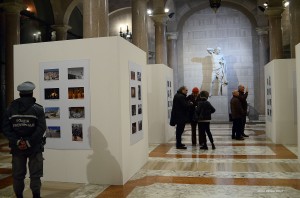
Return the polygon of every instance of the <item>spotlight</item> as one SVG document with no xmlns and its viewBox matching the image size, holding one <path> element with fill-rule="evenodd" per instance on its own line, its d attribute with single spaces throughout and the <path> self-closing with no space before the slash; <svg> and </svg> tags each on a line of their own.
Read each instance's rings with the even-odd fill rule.
<svg viewBox="0 0 300 198">
<path fill-rule="evenodd" d="M 167 15 L 169 16 L 167 17 L 171 18 L 176 14 L 173 12 Z"/>
<path fill-rule="evenodd" d="M 259 10 L 261 10 L 263 13 L 265 10 L 265 8 L 261 6 L 258 6 Z"/>
</svg>

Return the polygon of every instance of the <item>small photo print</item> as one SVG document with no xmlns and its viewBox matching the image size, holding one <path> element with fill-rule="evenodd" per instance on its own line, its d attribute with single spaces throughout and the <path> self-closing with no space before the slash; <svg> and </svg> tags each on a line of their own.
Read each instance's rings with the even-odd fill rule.
<svg viewBox="0 0 300 198">
<path fill-rule="evenodd" d="M 48 126 L 46 130 L 46 137 L 51 138 L 60 138 L 61 136 L 61 131 L 60 126 Z"/>
<path fill-rule="evenodd" d="M 138 114 L 142 114 L 142 104 L 138 104 Z"/>
<path fill-rule="evenodd" d="M 131 87 L 131 98 L 135 98 L 136 96 L 136 88 L 135 87 Z"/>
<path fill-rule="evenodd" d="M 136 133 L 137 129 L 137 127 L 136 122 L 134 123 L 132 123 L 132 134 Z"/>
<path fill-rule="evenodd" d="M 69 118 L 72 119 L 76 119 L 85 118 L 85 116 L 84 107 L 69 107 Z"/>
<path fill-rule="evenodd" d="M 68 68 L 68 79 L 84 79 L 84 68 L 82 67 L 77 67 L 73 68 Z"/>
<path fill-rule="evenodd" d="M 171 109 L 168 109 L 168 119 L 170 119 L 171 115 Z"/>
<path fill-rule="evenodd" d="M 72 141 L 83 141 L 82 128 L 82 124 L 72 124 Z"/>
<path fill-rule="evenodd" d="M 45 100 L 59 99 L 60 97 L 59 92 L 59 88 L 46 88 L 44 93 L 45 95 Z"/>
<path fill-rule="evenodd" d="M 168 80 L 167 83 L 167 87 L 171 86 L 170 85 Z"/>
<path fill-rule="evenodd" d="M 44 81 L 59 80 L 59 69 L 45 69 L 44 72 Z"/>
<path fill-rule="evenodd" d="M 84 87 L 69 87 L 68 90 L 68 99 L 84 99 Z"/>
<path fill-rule="evenodd" d="M 140 81 L 141 81 L 141 72 L 137 72 L 137 80 Z"/>
<path fill-rule="evenodd" d="M 135 116 L 136 114 L 136 105 L 132 105 L 132 116 Z"/>
<path fill-rule="evenodd" d="M 131 80 L 135 80 L 135 72 L 133 71 L 131 71 Z"/>
<path fill-rule="evenodd" d="M 142 120 L 138 121 L 138 131 L 141 131 L 142 129 Z"/>
<path fill-rule="evenodd" d="M 141 100 L 141 85 L 138 85 L 138 100 Z"/>
<path fill-rule="evenodd" d="M 45 118 L 48 119 L 59 119 L 60 117 L 60 108 L 58 107 L 45 107 Z"/>
</svg>

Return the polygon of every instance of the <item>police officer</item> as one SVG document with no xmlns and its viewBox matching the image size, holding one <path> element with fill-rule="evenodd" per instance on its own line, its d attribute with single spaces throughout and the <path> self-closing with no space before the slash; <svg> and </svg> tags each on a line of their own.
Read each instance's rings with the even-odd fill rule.
<svg viewBox="0 0 300 198">
<path fill-rule="evenodd" d="M 24 183 L 27 167 L 27 159 L 28 161 L 28 166 L 30 174 L 30 187 L 34 198 L 40 198 L 41 178 L 43 175 L 43 157 L 42 153 L 44 150 L 44 140 L 43 136 L 46 129 L 46 121 L 43 107 L 35 102 L 37 101 L 33 96 L 33 92 L 35 85 L 31 82 L 27 81 L 17 86 L 17 89 L 20 97 L 12 102 L 6 111 L 3 118 L 2 129 L 4 135 L 8 138 L 12 156 L 13 186 L 17 198 L 23 198 Z"/>
</svg>

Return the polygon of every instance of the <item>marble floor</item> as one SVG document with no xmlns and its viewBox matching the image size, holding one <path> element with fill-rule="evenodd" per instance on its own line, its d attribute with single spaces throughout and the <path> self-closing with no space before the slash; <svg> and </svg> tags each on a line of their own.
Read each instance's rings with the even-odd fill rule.
<svg viewBox="0 0 300 198">
<path fill-rule="evenodd" d="M 187 150 L 177 150 L 175 147 L 175 139 L 165 144 L 153 144 L 149 145 L 149 158 L 147 163 L 123 186 L 94 185 L 85 184 L 52 182 L 43 182 L 42 187 L 42 198 L 60 198 L 64 197 L 85 198 L 156 198 L 164 197 L 169 198 L 242 198 L 254 197 L 257 198 L 300 198 L 300 162 L 297 158 L 296 152 L 298 148 L 294 145 L 286 145 L 274 144 L 265 136 L 265 125 L 262 123 L 247 123 L 245 133 L 251 136 L 243 141 L 231 140 L 231 124 L 212 124 L 211 128 L 216 146 L 216 150 L 212 150 L 209 143 L 209 150 L 200 150 L 198 146 L 191 146 L 190 127 L 187 125 L 185 133 L 183 135 L 183 141 L 187 146 Z M 0 137 L 0 198 L 14 197 L 12 189 L 11 166 L 11 158 L 8 152 L 7 141 Z M 31 197 L 27 179 L 24 197 Z"/>
</svg>

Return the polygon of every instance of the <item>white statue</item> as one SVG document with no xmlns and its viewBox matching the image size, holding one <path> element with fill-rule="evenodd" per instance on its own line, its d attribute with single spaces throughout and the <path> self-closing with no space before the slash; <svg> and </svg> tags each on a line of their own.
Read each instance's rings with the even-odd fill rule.
<svg viewBox="0 0 300 198">
<path fill-rule="evenodd" d="M 207 48 L 208 53 L 211 55 L 212 67 L 212 77 L 211 82 L 210 95 L 212 95 L 213 91 L 214 84 L 215 80 L 218 80 L 218 95 L 222 94 L 222 87 L 227 85 L 228 83 L 227 79 L 226 78 L 226 62 L 224 58 L 223 54 L 221 54 L 221 49 L 222 48 L 218 47 L 214 49 L 212 48 Z"/>
</svg>

